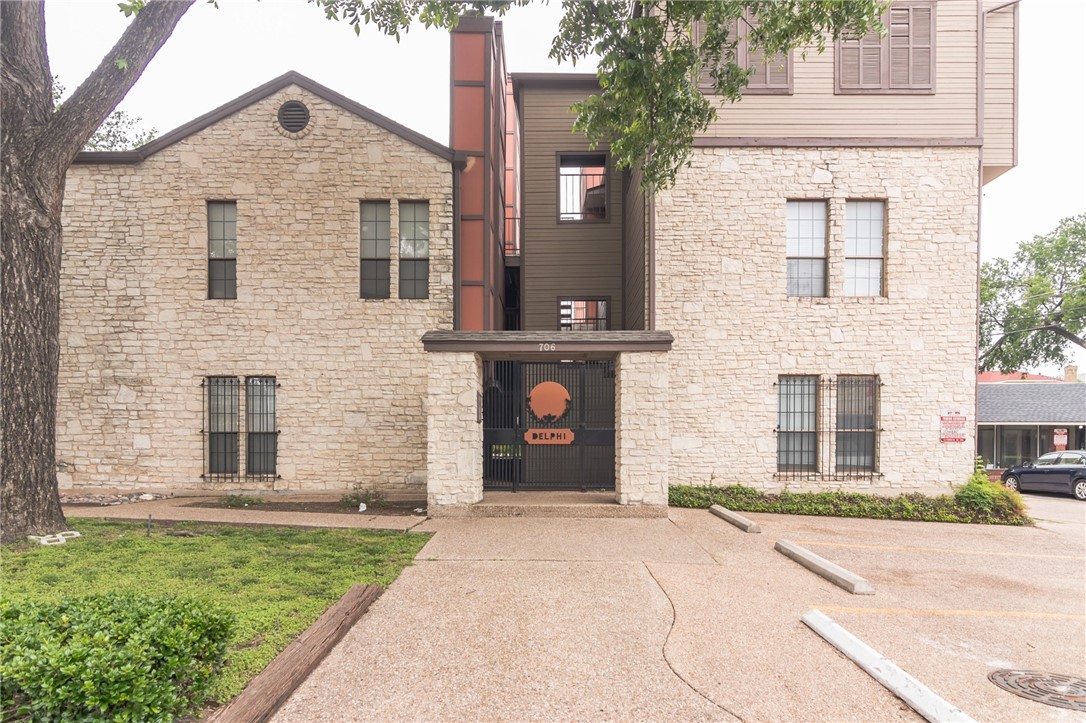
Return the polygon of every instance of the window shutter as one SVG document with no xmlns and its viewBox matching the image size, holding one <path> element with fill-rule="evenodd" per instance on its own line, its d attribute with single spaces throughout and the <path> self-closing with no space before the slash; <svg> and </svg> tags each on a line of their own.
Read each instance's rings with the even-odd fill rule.
<svg viewBox="0 0 1086 723">
<path fill-rule="evenodd" d="M 738 47 L 738 63 L 743 67 L 751 69 L 751 73 L 748 79 L 747 90 L 755 91 L 764 90 L 786 91 L 790 92 L 791 86 L 791 73 L 790 54 L 779 54 L 767 59 L 763 51 L 750 49 L 748 42 L 749 27 L 743 27 Z M 749 26 L 756 25 L 756 20 L 748 9 L 746 17 Z"/>
<path fill-rule="evenodd" d="M 883 65 L 882 50 L 883 46 L 882 39 L 876 32 L 860 38 L 840 41 L 838 51 L 840 56 L 839 65 L 839 84 L 841 88 L 852 89 L 879 89 L 882 85 L 882 71 Z"/>
<path fill-rule="evenodd" d="M 880 87 L 882 83 L 882 38 L 876 34 L 872 34 L 860 39 L 861 69 L 860 86 L 865 88 Z"/>
<path fill-rule="evenodd" d="M 911 4 L 891 8 L 889 26 L 890 66 L 890 88 L 909 89 L 922 89 L 932 87 L 933 76 L 932 57 L 934 39 L 933 6 L 926 4 Z"/>
</svg>

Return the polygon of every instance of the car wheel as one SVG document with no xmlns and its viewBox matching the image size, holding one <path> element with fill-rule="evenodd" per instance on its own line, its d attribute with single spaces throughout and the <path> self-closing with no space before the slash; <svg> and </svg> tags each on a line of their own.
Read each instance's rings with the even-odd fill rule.
<svg viewBox="0 0 1086 723">
<path fill-rule="evenodd" d="M 1021 491 L 1019 478 L 1014 475 L 1009 475 L 1004 481 L 1004 486 L 1009 489 L 1015 491 Z"/>
<path fill-rule="evenodd" d="M 1086 501 L 1086 479 L 1078 479 L 1073 486 L 1073 495 L 1079 500 Z"/>
</svg>

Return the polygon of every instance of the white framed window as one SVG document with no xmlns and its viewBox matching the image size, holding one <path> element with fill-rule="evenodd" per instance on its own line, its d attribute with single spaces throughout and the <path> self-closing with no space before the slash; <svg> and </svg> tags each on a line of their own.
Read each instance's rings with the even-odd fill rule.
<svg viewBox="0 0 1086 723">
<path fill-rule="evenodd" d="M 885 219 L 885 201 L 847 201 L 846 206 L 845 233 L 845 280 L 844 295 L 855 297 L 873 297 L 882 296 L 884 291 Z"/>
<path fill-rule="evenodd" d="M 812 201 L 788 201 L 786 210 L 787 222 L 787 296 L 798 296 L 821 297 L 826 295 L 826 243 L 827 209 L 825 200 Z"/>
<path fill-rule="evenodd" d="M 400 201 L 398 205 L 399 211 L 399 241 L 400 251 L 399 274 L 399 299 L 428 299 L 429 247 L 429 202 L 414 202 Z"/>
</svg>

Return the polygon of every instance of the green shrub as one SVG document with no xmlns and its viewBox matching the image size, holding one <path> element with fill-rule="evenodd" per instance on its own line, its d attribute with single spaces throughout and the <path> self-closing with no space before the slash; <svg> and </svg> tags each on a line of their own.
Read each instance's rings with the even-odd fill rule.
<svg viewBox="0 0 1086 723">
<path fill-rule="evenodd" d="M 893 497 L 839 491 L 766 493 L 740 484 L 726 487 L 700 486 L 674 486 L 669 489 L 669 502 L 674 507 L 705 508 L 717 504 L 736 511 L 902 520 L 985 523 L 1016 525 L 1030 524 L 1020 495 L 990 482 L 985 477 L 982 483 L 972 481 L 960 488 L 954 496 L 942 495 L 931 497 L 918 493 L 903 494 Z"/>
<path fill-rule="evenodd" d="M 376 490 L 363 488 L 359 483 L 353 484 L 353 491 L 342 496 L 340 500 L 340 504 L 349 507 L 357 508 L 360 504 L 364 504 L 369 508 L 380 508 L 386 506 L 385 494 Z"/>
<path fill-rule="evenodd" d="M 238 508 L 263 505 L 265 500 L 258 496 L 241 494 L 243 495 L 227 495 L 220 498 L 219 502 L 222 506 L 230 508 Z"/>
<path fill-rule="evenodd" d="M 174 598 L 155 598 L 132 594 L 110 594 L 105 596 L 76 598 L 54 603 L 0 600 L 0 720 L 69 721 L 169 721 L 196 708 L 204 701 L 223 661 L 232 630 L 233 617 L 207 602 Z"/>
</svg>

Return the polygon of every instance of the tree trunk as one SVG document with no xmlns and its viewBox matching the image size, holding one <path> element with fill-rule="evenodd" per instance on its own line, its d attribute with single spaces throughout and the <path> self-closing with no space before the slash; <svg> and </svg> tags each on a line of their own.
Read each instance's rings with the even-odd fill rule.
<svg viewBox="0 0 1086 723">
<path fill-rule="evenodd" d="M 52 81 L 46 49 L 44 0 L 0 1 L 0 143 L 2 198 L 0 205 L 0 311 L 0 404 L 0 543 L 20 541 L 28 534 L 56 533 L 67 528 L 60 504 L 55 465 L 55 422 L 60 349 L 60 282 L 62 239 L 61 210 L 67 169 L 87 140 L 130 89 L 195 0 L 153 0 L 144 6 L 105 58 L 60 109 L 53 109 Z"/>
<path fill-rule="evenodd" d="M 0 219 L 3 266 L 0 278 L 3 315 L 0 333 L 0 399 L 4 413 L 0 427 L 0 463 L 3 467 L 0 491 L 0 543 L 19 541 L 29 534 L 48 534 L 67 529 L 59 498 L 55 461 L 55 430 L 59 348 L 61 228 L 59 209 L 64 186 L 63 176 L 46 190 L 26 171 L 19 148 L 6 144 L 3 163 L 4 189 Z"/>
</svg>

